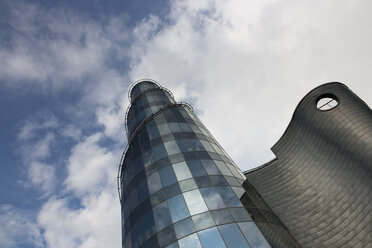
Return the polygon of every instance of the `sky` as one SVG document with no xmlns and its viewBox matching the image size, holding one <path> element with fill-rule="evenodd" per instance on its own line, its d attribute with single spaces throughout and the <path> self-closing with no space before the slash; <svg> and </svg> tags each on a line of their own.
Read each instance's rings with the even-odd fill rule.
<svg viewBox="0 0 372 248">
<path fill-rule="evenodd" d="M 47 0 L 24 1 L 0 0 L 0 150 L 0 248 L 22 247 L 81 248 L 121 247 L 120 207 L 116 182 L 117 170 L 121 155 L 127 143 L 124 125 L 125 113 L 128 103 L 127 92 L 131 83 L 141 78 L 152 78 L 173 92 L 176 100 L 190 103 L 198 116 L 243 171 L 261 165 L 275 157 L 270 149 L 284 132 L 299 101 L 312 89 L 324 83 L 335 81 L 344 83 L 370 106 L 372 105 L 372 29 L 371 0 L 235 0 L 150 0 L 117 0 L 65 1 Z"/>
</svg>

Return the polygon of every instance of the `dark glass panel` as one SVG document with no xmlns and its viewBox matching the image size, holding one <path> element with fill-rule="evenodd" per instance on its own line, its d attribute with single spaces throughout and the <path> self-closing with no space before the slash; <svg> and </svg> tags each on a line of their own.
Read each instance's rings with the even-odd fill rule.
<svg viewBox="0 0 372 248">
<path fill-rule="evenodd" d="M 223 176 L 210 176 L 210 178 L 212 185 L 216 186 L 217 185 L 228 185 L 227 182 Z"/>
<path fill-rule="evenodd" d="M 188 236 L 178 241 L 180 248 L 201 248 L 201 245 L 197 234 L 195 233 L 193 234 Z"/>
<path fill-rule="evenodd" d="M 199 188 L 200 187 L 207 187 L 212 186 L 212 184 L 209 177 L 207 176 L 204 176 L 200 177 L 196 177 L 195 180 Z"/>
<path fill-rule="evenodd" d="M 238 181 L 237 181 L 235 177 L 231 177 L 227 176 L 225 177 L 227 181 L 229 184 L 229 185 L 236 186 L 241 186 Z"/>
<path fill-rule="evenodd" d="M 233 176 L 233 175 L 227 167 L 226 164 L 220 161 L 215 161 L 215 163 L 223 175 L 229 176 Z"/>
<path fill-rule="evenodd" d="M 156 160 L 161 160 L 159 159 L 163 158 L 167 156 L 167 153 L 163 144 L 161 144 L 163 143 L 159 144 L 153 147 L 153 149 Z"/>
<path fill-rule="evenodd" d="M 167 202 L 162 202 L 164 203 L 160 204 L 153 209 L 155 222 L 157 231 L 159 231 L 165 228 L 171 224 L 172 222 L 167 204 Z"/>
<path fill-rule="evenodd" d="M 251 221 L 252 219 L 251 217 L 245 208 L 229 208 L 229 210 L 231 214 L 236 221 Z"/>
<path fill-rule="evenodd" d="M 187 208 L 186 204 L 182 195 L 179 195 L 168 200 L 168 204 L 170 211 L 173 223 L 174 223 L 189 216 L 190 215 Z"/>
<path fill-rule="evenodd" d="M 216 190 L 215 188 L 201 188 L 200 191 L 209 209 L 212 210 L 222 208 L 226 207 L 225 206 L 225 205 L 219 194 Z"/>
<path fill-rule="evenodd" d="M 161 178 L 162 183 L 164 187 L 168 186 L 178 181 L 172 167 L 167 167 L 165 168 L 164 168 L 159 171 Z"/>
<path fill-rule="evenodd" d="M 142 180 L 138 185 L 137 189 L 138 195 L 138 201 L 141 202 L 150 195 L 149 194 L 149 193 L 146 180 Z"/>
<path fill-rule="evenodd" d="M 157 234 L 157 235 L 159 242 L 160 247 L 163 247 L 171 243 L 176 240 L 176 237 L 175 232 L 173 228 L 173 226 L 171 226 L 167 228 L 158 233 Z"/>
<path fill-rule="evenodd" d="M 203 165 L 209 176 L 210 175 L 221 175 L 221 173 L 218 169 L 213 161 L 214 160 L 201 160 L 201 162 Z"/>
<path fill-rule="evenodd" d="M 144 241 L 148 239 L 153 235 L 155 234 L 156 230 L 156 229 L 152 212 L 151 210 L 146 213 L 145 213 L 141 219 L 142 227 L 142 238 Z"/>
<path fill-rule="evenodd" d="M 162 186 L 160 176 L 158 172 L 156 172 L 152 174 L 152 175 L 147 178 L 148 182 L 148 188 L 150 192 L 150 194 L 154 193 L 160 189 L 162 188 Z"/>
<path fill-rule="evenodd" d="M 255 223 L 251 222 L 244 222 L 238 224 L 242 232 L 252 248 L 269 248 L 271 247 L 266 240 L 262 234 L 257 227 Z"/>
<path fill-rule="evenodd" d="M 198 215 L 193 216 L 192 219 L 197 230 L 199 230 L 207 228 L 215 225 L 215 224 L 210 213 L 209 212 L 205 212 Z"/>
<path fill-rule="evenodd" d="M 141 227 L 139 220 L 138 222 L 133 225 L 132 230 L 132 240 L 133 248 L 140 248 L 138 247 L 142 244 Z"/>
<path fill-rule="evenodd" d="M 216 188 L 217 190 L 220 194 L 225 203 L 228 207 L 238 207 L 242 206 L 241 202 L 240 201 L 230 187 L 224 186 L 217 186 Z"/>
<path fill-rule="evenodd" d="M 216 227 L 212 227 L 214 228 L 209 228 L 209 229 L 198 232 L 199 238 L 201 242 L 203 248 L 226 248 L 226 247 L 218 230 Z"/>
<path fill-rule="evenodd" d="M 221 226 L 218 227 L 223 238 L 228 248 L 235 248 L 239 247 L 240 248 L 249 248 L 249 246 L 236 223 L 232 223 L 234 224 L 229 224 Z"/>
<path fill-rule="evenodd" d="M 187 161 L 188 166 L 191 172 L 194 177 L 202 176 L 206 176 L 207 174 L 204 168 L 201 164 L 199 160 L 189 160 L 191 161 Z"/>
<path fill-rule="evenodd" d="M 193 178 L 189 178 L 191 179 L 184 180 L 180 182 L 179 183 L 180 187 L 182 192 L 184 192 L 198 188 L 197 187 L 197 186 Z"/>
<path fill-rule="evenodd" d="M 152 205 L 155 206 L 160 203 L 166 200 L 166 198 L 165 194 L 163 190 L 160 190 L 150 196 L 150 200 Z"/>
<path fill-rule="evenodd" d="M 179 239 L 186 236 L 195 231 L 195 228 L 193 223 L 191 219 L 192 218 L 187 218 L 187 219 L 180 221 L 175 224 L 174 223 L 174 228 L 176 235 L 177 239 Z"/>
<path fill-rule="evenodd" d="M 211 214 L 214 220 L 217 225 L 229 223 L 234 222 L 234 220 L 230 213 L 227 209 L 221 209 L 212 211 L 211 210 Z"/>
<path fill-rule="evenodd" d="M 175 183 L 169 186 L 164 188 L 164 190 L 165 194 L 168 199 L 173 197 L 182 193 L 180 188 L 178 184 L 179 183 Z"/>
</svg>

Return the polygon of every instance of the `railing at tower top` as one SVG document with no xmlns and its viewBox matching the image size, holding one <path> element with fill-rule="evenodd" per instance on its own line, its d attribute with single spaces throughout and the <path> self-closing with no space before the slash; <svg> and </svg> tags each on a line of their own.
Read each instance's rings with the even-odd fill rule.
<svg viewBox="0 0 372 248">
<path fill-rule="evenodd" d="M 172 98 L 174 102 L 174 97 L 171 91 L 170 92 L 167 88 L 160 86 L 161 85 L 154 80 L 150 79 L 142 79 L 133 83 L 130 87 L 128 91 L 129 106 L 128 107 L 125 114 L 124 127 L 125 125 L 126 134 L 129 140 L 129 132 L 127 122 L 129 111 L 131 109 L 132 103 L 133 103 L 140 97 L 144 94 L 155 90 L 162 90 L 169 94 Z M 154 83 L 159 88 L 152 88 L 145 90 L 141 92 L 132 99 L 131 98 L 131 92 L 134 87 L 138 84 L 142 82 L 146 82 L 147 81 Z M 131 137 L 133 135 L 132 133 Z"/>
<path fill-rule="evenodd" d="M 192 106 L 190 104 L 183 102 L 179 102 L 175 103 L 171 103 L 166 105 L 160 109 L 150 115 L 143 120 L 136 128 L 133 132 L 131 136 L 131 137 L 126 136 L 128 137 L 128 142 L 122 154 L 118 169 L 117 182 L 118 191 L 120 203 L 122 202 L 121 199 L 121 188 L 122 172 L 124 164 L 125 156 L 127 152 L 130 145 L 139 132 L 140 132 L 145 125 L 157 115 L 166 110 L 173 107 L 182 106 L 189 108 L 192 111 L 194 111 Z"/>
</svg>

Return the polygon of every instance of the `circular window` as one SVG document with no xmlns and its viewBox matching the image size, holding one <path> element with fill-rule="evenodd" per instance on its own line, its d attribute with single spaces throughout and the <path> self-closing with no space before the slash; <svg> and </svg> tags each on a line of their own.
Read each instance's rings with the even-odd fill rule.
<svg viewBox="0 0 372 248">
<path fill-rule="evenodd" d="M 336 107 L 339 103 L 337 97 L 331 94 L 324 94 L 317 98 L 316 103 L 317 109 L 323 111 L 332 109 Z"/>
</svg>

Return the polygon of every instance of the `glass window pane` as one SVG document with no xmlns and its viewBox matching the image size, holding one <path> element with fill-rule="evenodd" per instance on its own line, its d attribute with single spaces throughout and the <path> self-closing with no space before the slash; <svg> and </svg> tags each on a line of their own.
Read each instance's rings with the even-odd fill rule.
<svg viewBox="0 0 372 248">
<path fill-rule="evenodd" d="M 164 143 L 164 145 L 167 151 L 168 155 L 172 155 L 175 154 L 180 153 L 180 150 L 176 142 L 176 141 L 172 140 L 174 141 L 171 141 Z"/>
<path fill-rule="evenodd" d="M 245 190 L 243 188 L 239 187 L 232 187 L 232 188 L 234 192 L 240 200 L 241 196 L 242 197 L 245 192 Z"/>
<path fill-rule="evenodd" d="M 135 187 L 134 191 L 133 189 L 129 196 L 130 210 L 132 211 L 138 204 L 137 190 Z"/>
<path fill-rule="evenodd" d="M 161 135 L 161 136 L 171 133 L 171 131 L 168 126 L 167 123 L 163 123 L 165 124 L 158 125 L 159 132 Z"/>
<path fill-rule="evenodd" d="M 176 123 L 168 123 L 169 126 L 173 134 L 174 133 L 182 132 L 182 131 L 178 124 Z"/>
<path fill-rule="evenodd" d="M 155 172 L 155 173 L 148 177 L 147 179 L 148 183 L 148 187 L 150 194 L 154 193 L 160 189 L 162 188 L 162 186 L 159 173 L 157 172 Z"/>
<path fill-rule="evenodd" d="M 145 213 L 141 219 L 142 227 L 142 236 L 144 241 L 150 238 L 156 231 L 156 229 L 152 212 L 151 210 L 146 213 Z"/>
<path fill-rule="evenodd" d="M 174 231 L 173 226 L 171 226 L 165 229 L 160 232 L 157 233 L 157 235 L 160 247 L 163 247 L 175 241 L 176 240 L 176 236 Z"/>
<path fill-rule="evenodd" d="M 138 197 L 139 203 L 143 201 L 143 200 L 149 196 L 149 190 L 148 192 L 147 181 L 145 180 L 143 180 L 138 184 L 137 189 L 138 193 Z"/>
<path fill-rule="evenodd" d="M 161 144 L 163 143 L 159 144 L 153 147 L 153 149 L 156 160 L 158 160 L 167 156 L 167 153 L 163 144 Z"/>
<path fill-rule="evenodd" d="M 154 122 L 153 121 L 146 125 L 147 132 L 149 136 L 150 140 L 152 140 L 160 136 L 160 135 L 156 126 Z"/>
<path fill-rule="evenodd" d="M 228 207 L 238 207 L 242 206 L 241 202 L 240 201 L 230 187 L 224 186 L 217 186 L 216 188 L 217 190 L 220 194 L 225 203 Z"/>
<path fill-rule="evenodd" d="M 193 215 L 207 211 L 208 209 L 198 189 L 184 193 L 184 197 L 187 205 L 189 209 L 191 215 Z"/>
<path fill-rule="evenodd" d="M 236 221 L 250 221 L 252 220 L 251 217 L 245 208 L 230 208 L 229 210 L 233 217 Z"/>
<path fill-rule="evenodd" d="M 133 225 L 132 230 L 132 239 L 133 247 L 135 248 L 139 247 L 142 243 L 141 228 L 140 221 L 139 221 Z"/>
<path fill-rule="evenodd" d="M 190 160 L 188 161 L 187 162 L 188 166 L 191 172 L 194 177 L 202 176 L 206 176 L 207 174 L 204 168 L 201 164 L 199 160 Z"/>
<path fill-rule="evenodd" d="M 178 239 L 179 239 L 186 236 L 195 231 L 195 228 L 193 223 L 191 219 L 192 218 L 187 218 L 187 219 L 180 221 L 175 224 L 174 225 L 175 232 Z"/>
<path fill-rule="evenodd" d="M 181 162 L 173 165 L 173 168 L 175 172 L 176 176 L 179 182 L 185 179 L 190 178 L 192 177 L 191 173 L 188 167 L 187 166 L 186 162 Z"/>
<path fill-rule="evenodd" d="M 167 204 L 167 202 L 164 202 L 160 204 L 153 209 L 154 213 L 155 222 L 156 226 L 158 232 L 168 226 L 172 223 L 169 211 Z"/>
<path fill-rule="evenodd" d="M 234 222 L 233 224 L 229 224 L 221 226 L 218 227 L 224 240 L 228 248 L 238 248 L 236 247 L 243 248 L 249 248 L 249 246 L 237 225 Z"/>
<path fill-rule="evenodd" d="M 226 247 L 221 237 L 219 232 L 216 227 L 214 227 L 212 228 L 198 232 L 199 237 L 203 248 L 224 248 Z"/>
<path fill-rule="evenodd" d="M 164 168 L 159 171 L 160 173 L 161 180 L 164 187 L 168 186 L 178 181 L 177 180 L 177 179 L 172 168 L 173 167 L 168 167 Z"/>
<path fill-rule="evenodd" d="M 200 191 L 209 209 L 212 210 L 226 207 L 221 197 L 215 188 L 201 188 Z"/>
<path fill-rule="evenodd" d="M 213 161 L 214 160 L 201 160 L 202 163 L 204 167 L 208 174 L 209 175 L 221 175 L 221 173 L 218 169 Z"/>
<path fill-rule="evenodd" d="M 189 213 L 183 197 L 183 195 L 179 195 L 168 200 L 168 205 L 170 210 L 171 216 L 173 223 L 174 223 L 189 216 L 190 215 Z"/>
<path fill-rule="evenodd" d="M 180 187 L 182 192 L 184 192 L 198 188 L 197 187 L 197 186 L 193 178 L 192 178 L 179 182 Z"/>
<path fill-rule="evenodd" d="M 194 223 L 196 230 L 201 230 L 215 225 L 215 223 L 212 218 L 211 214 L 208 212 L 206 212 L 201 214 L 193 216 L 192 219 Z"/>
<path fill-rule="evenodd" d="M 255 224 L 256 223 L 250 222 L 244 222 L 238 224 L 249 243 L 252 248 L 270 248 L 270 246 L 264 237 Z"/>
<path fill-rule="evenodd" d="M 233 176 L 233 175 L 224 163 L 220 161 L 215 161 L 215 163 L 223 175 L 232 176 Z"/>
<path fill-rule="evenodd" d="M 208 142 L 204 140 L 200 140 L 205 149 L 210 152 L 215 152 L 215 151 L 209 142 Z"/>
<path fill-rule="evenodd" d="M 178 241 L 180 248 L 202 248 L 197 235 L 196 233 L 193 234 L 188 236 Z"/>
<path fill-rule="evenodd" d="M 164 188 L 165 196 L 166 194 L 167 199 L 171 198 L 182 193 L 180 188 L 178 184 L 179 183 L 175 183 L 169 186 Z"/>
<path fill-rule="evenodd" d="M 212 211 L 211 210 L 211 214 L 214 220 L 217 225 L 229 223 L 234 222 L 234 220 L 230 213 L 227 209 L 221 209 Z"/>
<path fill-rule="evenodd" d="M 178 242 L 175 242 L 165 247 L 166 248 L 179 248 Z"/>
</svg>

